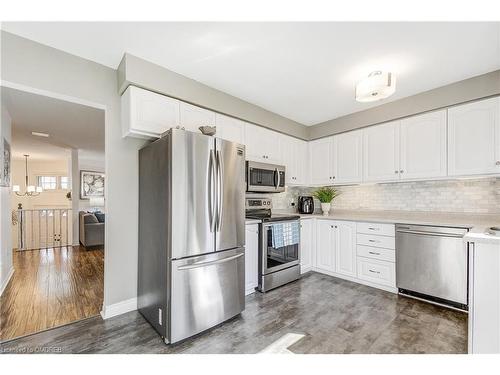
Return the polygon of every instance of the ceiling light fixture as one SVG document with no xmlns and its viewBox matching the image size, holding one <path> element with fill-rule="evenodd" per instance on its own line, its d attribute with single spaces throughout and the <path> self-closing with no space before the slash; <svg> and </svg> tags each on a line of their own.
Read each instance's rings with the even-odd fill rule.
<svg viewBox="0 0 500 375">
<path fill-rule="evenodd" d="M 12 190 L 14 192 L 19 196 L 26 196 L 30 197 L 39 195 L 43 190 L 40 186 L 29 185 L 28 172 L 28 159 L 29 155 L 24 154 L 25 160 L 25 182 L 26 190 L 24 193 L 20 193 L 20 186 L 18 185 L 13 185 Z"/>
<path fill-rule="evenodd" d="M 396 78 L 394 74 L 389 72 L 375 71 L 371 73 L 367 77 L 356 84 L 355 97 L 358 102 L 371 102 L 387 98 L 395 93 Z"/>
<path fill-rule="evenodd" d="M 33 131 L 30 133 L 34 136 L 43 137 L 48 138 L 49 136 L 49 134 L 47 133 L 37 132 Z"/>
</svg>

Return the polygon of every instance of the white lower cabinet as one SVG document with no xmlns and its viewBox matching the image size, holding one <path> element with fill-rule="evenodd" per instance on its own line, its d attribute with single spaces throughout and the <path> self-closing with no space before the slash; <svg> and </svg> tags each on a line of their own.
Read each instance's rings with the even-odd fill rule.
<svg viewBox="0 0 500 375">
<path fill-rule="evenodd" d="M 314 219 L 301 219 L 300 226 L 300 259 L 301 273 L 307 272 L 311 270 L 313 265 L 314 236 Z"/>
<path fill-rule="evenodd" d="M 302 220 L 301 247 L 307 249 L 306 241 L 315 244 L 313 253 L 311 257 L 313 265 L 312 269 L 318 272 L 379 288 L 393 292 L 397 292 L 396 286 L 395 247 L 394 224 L 383 224 L 323 219 Z M 310 240 L 309 229 L 304 226 L 305 221 L 310 221 L 312 226 L 317 228 L 311 232 L 317 237 Z M 368 235 L 362 232 L 371 232 L 382 233 L 385 235 Z"/>
<path fill-rule="evenodd" d="M 316 225 L 316 247 L 315 268 L 321 270 L 329 272 L 335 272 L 335 262 L 336 254 L 335 256 L 337 242 L 336 239 L 335 222 L 331 220 L 326 220 L 318 219 Z"/>
<path fill-rule="evenodd" d="M 259 237 L 258 224 L 250 224 L 246 225 L 246 229 L 245 236 L 246 234 L 245 255 L 245 295 L 253 293 L 258 285 L 258 253 Z"/>
<path fill-rule="evenodd" d="M 500 245 L 493 243 L 473 243 L 469 248 L 469 332 L 468 337 L 469 343 L 467 352 L 477 354 L 485 354 L 500 353 Z"/>
<path fill-rule="evenodd" d="M 338 221 L 317 219 L 316 257 L 315 268 L 329 272 L 342 274 L 348 276 L 356 276 L 356 223 L 347 221 Z"/>
<path fill-rule="evenodd" d="M 336 239 L 337 243 L 336 246 L 336 272 L 342 274 L 349 276 L 356 276 L 356 223 L 347 221 L 335 221 Z"/>
</svg>

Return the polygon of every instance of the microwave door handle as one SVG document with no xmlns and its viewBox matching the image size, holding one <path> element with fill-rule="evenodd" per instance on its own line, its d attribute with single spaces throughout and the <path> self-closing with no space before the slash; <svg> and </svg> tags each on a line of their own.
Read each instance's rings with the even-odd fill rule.
<svg viewBox="0 0 500 375">
<path fill-rule="evenodd" d="M 277 167 L 274 171 L 274 182 L 273 180 L 275 187 L 275 189 L 278 189 L 279 183 L 279 173 Z"/>
</svg>

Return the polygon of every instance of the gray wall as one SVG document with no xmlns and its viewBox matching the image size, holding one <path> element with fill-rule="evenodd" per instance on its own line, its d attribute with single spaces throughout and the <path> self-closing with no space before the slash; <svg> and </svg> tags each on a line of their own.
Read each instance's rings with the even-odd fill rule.
<svg viewBox="0 0 500 375">
<path fill-rule="evenodd" d="M 7 284 L 8 278 L 11 273 L 13 268 L 12 257 L 12 239 L 11 232 L 12 228 L 10 210 L 11 206 L 10 193 L 10 187 L 0 187 L 0 293 L 3 291 Z M 5 107 L 2 102 L 1 109 L 0 142 L 3 142 L 4 137 L 11 145 L 11 119 Z M 12 175 L 11 177 L 11 185 L 12 183 Z M 4 149 L 1 146 L 0 150 Z M 2 160 L 1 155 L 0 160 Z"/>
<path fill-rule="evenodd" d="M 118 69 L 118 84 L 119 92 L 122 93 L 130 84 L 166 95 L 221 113 L 225 114 L 293 136 L 303 139 L 308 139 L 308 128 L 303 125 L 223 92 L 210 87 L 199 82 L 142 59 L 129 54 L 125 54 Z"/>
<path fill-rule="evenodd" d="M 100 104 L 106 106 L 105 123 L 105 156 L 107 189 L 106 204 L 107 216 L 106 225 L 104 302 L 105 306 L 136 297 L 137 284 L 138 172 L 138 150 L 145 142 L 137 139 L 122 139 L 120 119 L 120 97 L 117 92 L 117 75 L 115 70 L 81 58 L 2 31 L 1 36 L 1 75 L 3 80 L 50 92 Z"/>
<path fill-rule="evenodd" d="M 395 101 L 372 108 L 364 111 L 358 112 L 321 123 L 309 128 L 308 135 L 309 140 L 315 139 L 392 120 L 470 101 L 490 96 L 500 95 L 500 70 L 471 78 Z"/>
</svg>

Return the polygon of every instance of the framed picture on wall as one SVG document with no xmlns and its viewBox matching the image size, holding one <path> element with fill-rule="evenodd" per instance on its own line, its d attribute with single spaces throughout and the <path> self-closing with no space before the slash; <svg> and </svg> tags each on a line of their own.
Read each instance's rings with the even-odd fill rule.
<svg viewBox="0 0 500 375">
<path fill-rule="evenodd" d="M 104 197 L 105 179 L 105 175 L 101 172 L 81 170 L 80 173 L 80 199 L 86 200 L 92 197 Z"/>
<path fill-rule="evenodd" d="M 0 186 L 5 187 L 10 187 L 11 169 L 11 152 L 10 145 L 4 137 L 1 141 L 0 148 Z"/>
</svg>

